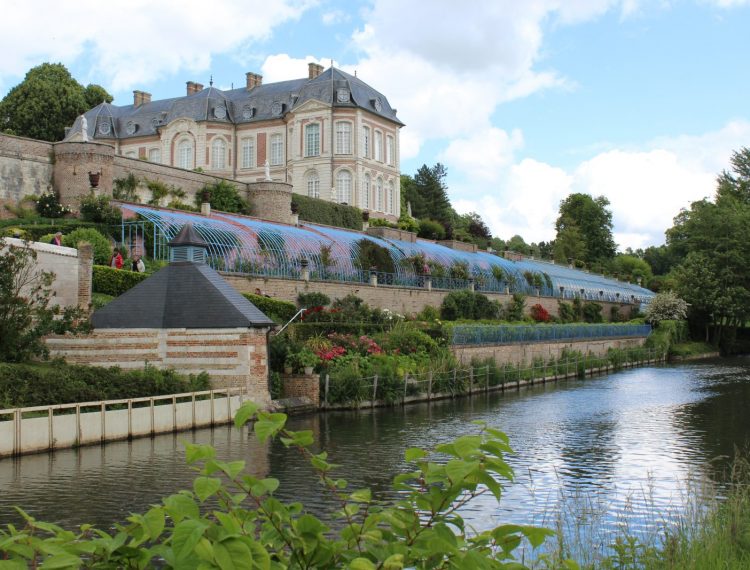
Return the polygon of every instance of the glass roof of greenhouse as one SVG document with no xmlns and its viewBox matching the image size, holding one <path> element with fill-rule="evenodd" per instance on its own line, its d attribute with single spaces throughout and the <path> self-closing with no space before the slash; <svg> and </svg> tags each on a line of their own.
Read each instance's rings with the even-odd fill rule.
<svg viewBox="0 0 750 570">
<path fill-rule="evenodd" d="M 208 244 L 208 261 L 216 270 L 283 277 L 300 278 L 303 266 L 308 268 L 311 279 L 368 282 L 370 271 L 378 271 L 379 282 L 392 285 L 423 286 L 425 273 L 429 273 L 435 288 L 465 288 L 469 279 L 473 279 L 476 290 L 501 292 L 505 290 L 533 294 L 538 289 L 542 295 L 570 298 L 580 295 L 587 300 L 648 302 L 654 293 L 643 287 L 549 262 L 528 259 L 513 261 L 483 251 L 472 252 L 453 249 L 432 241 L 419 239 L 415 242 L 377 237 L 350 230 L 306 223 L 299 226 L 281 224 L 238 215 L 212 212 L 210 218 L 194 213 L 163 209 L 137 204 L 118 203 L 127 218 L 124 224 L 135 222 L 137 218 L 155 224 L 154 256 L 167 258 L 165 244 L 175 237 L 184 224 L 191 223 Z"/>
</svg>

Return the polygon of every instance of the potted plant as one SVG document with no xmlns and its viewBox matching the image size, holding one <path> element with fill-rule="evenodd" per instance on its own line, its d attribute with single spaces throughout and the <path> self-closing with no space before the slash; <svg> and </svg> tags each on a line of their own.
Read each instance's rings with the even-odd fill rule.
<svg viewBox="0 0 750 570">
<path fill-rule="evenodd" d="M 297 203 L 293 201 L 291 203 L 291 213 L 294 214 L 298 214 L 299 212 L 299 207 Z"/>
<path fill-rule="evenodd" d="M 296 354 L 298 361 L 299 365 L 304 371 L 305 375 L 312 375 L 314 367 L 320 362 L 320 358 L 311 350 L 306 348 Z"/>
</svg>

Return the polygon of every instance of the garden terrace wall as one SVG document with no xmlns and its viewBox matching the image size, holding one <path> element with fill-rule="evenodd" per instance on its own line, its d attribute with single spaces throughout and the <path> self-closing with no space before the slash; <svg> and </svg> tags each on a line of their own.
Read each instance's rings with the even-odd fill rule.
<svg viewBox="0 0 750 570">
<path fill-rule="evenodd" d="M 252 293 L 258 288 L 273 297 L 294 302 L 300 293 L 319 292 L 326 294 L 332 300 L 353 294 L 361 298 L 370 306 L 393 311 L 402 314 L 412 314 L 420 312 L 427 306 L 439 307 L 449 291 L 386 286 L 373 286 L 363 283 L 308 281 L 278 278 L 243 276 L 223 272 L 221 276 L 241 293 Z M 558 301 L 557 297 L 526 296 L 526 313 L 532 305 L 540 304 L 552 315 L 558 315 Z M 615 306 L 625 308 L 633 305 L 601 302 L 603 316 L 605 320 L 609 317 L 610 307 Z M 497 293 L 485 293 L 489 299 L 498 301 L 503 304 L 511 300 L 513 296 Z"/>
<path fill-rule="evenodd" d="M 244 328 L 218 329 L 98 329 L 89 335 L 48 336 L 46 342 L 52 357 L 61 357 L 70 363 L 97 366 L 119 366 L 123 368 L 140 368 L 148 364 L 161 369 L 172 368 L 183 374 L 196 374 L 204 371 L 209 374 L 212 388 L 242 387 L 250 399 L 262 404 L 269 403 L 268 376 L 267 328 L 248 329 Z"/>
<path fill-rule="evenodd" d="M 498 345 L 464 346 L 451 346 L 451 351 L 461 363 L 467 365 L 476 360 L 485 360 L 491 358 L 499 365 L 509 364 L 516 365 L 533 363 L 534 359 L 542 359 L 546 362 L 559 359 L 564 351 L 578 351 L 585 355 L 606 356 L 609 349 L 628 349 L 642 347 L 646 340 L 646 336 L 639 338 L 615 338 L 596 340 L 564 341 Z"/>
<path fill-rule="evenodd" d="M 6 244 L 22 247 L 28 246 L 35 251 L 37 256 L 36 265 L 37 270 L 51 272 L 55 275 L 51 290 L 50 305 L 71 306 L 88 309 L 91 302 L 92 282 L 93 251 L 90 245 L 83 245 L 78 249 L 37 242 L 27 242 L 13 238 L 5 238 Z"/>
<path fill-rule="evenodd" d="M 192 206 L 196 196 L 203 187 L 224 180 L 235 186 L 242 195 L 246 194 L 247 187 L 245 183 L 239 182 L 189 170 L 154 163 L 144 160 L 116 155 L 114 159 L 114 179 L 120 179 L 132 174 L 142 181 L 160 181 L 167 185 L 181 189 L 186 193 L 186 197 L 179 200 Z M 150 192 L 146 190 L 140 189 L 140 197 L 144 202 L 151 199 Z M 172 198 L 168 197 L 163 199 L 165 206 Z M 108 188 L 110 194 L 112 188 Z"/>
<path fill-rule="evenodd" d="M 53 181 L 54 168 L 53 149 L 52 143 L 8 135 L 0 134 L 0 218 L 14 217 L 12 213 L 6 209 L 4 205 L 16 205 L 27 195 L 39 195 L 51 188 Z"/>
</svg>

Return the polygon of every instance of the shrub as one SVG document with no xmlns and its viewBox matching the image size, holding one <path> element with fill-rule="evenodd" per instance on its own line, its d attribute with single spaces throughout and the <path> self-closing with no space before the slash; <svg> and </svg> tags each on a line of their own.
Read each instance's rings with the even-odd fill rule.
<svg viewBox="0 0 750 570">
<path fill-rule="evenodd" d="M 35 201 L 36 212 L 41 216 L 47 218 L 59 218 L 71 212 L 70 208 L 64 206 L 59 202 L 59 198 L 55 192 L 52 191 L 41 194 Z"/>
<path fill-rule="evenodd" d="M 298 309 L 293 303 L 286 301 L 249 293 L 243 293 L 243 296 L 256 306 L 262 312 L 274 320 L 285 323 L 291 319 L 296 313 Z"/>
<path fill-rule="evenodd" d="M 540 304 L 536 304 L 531 307 L 530 312 L 531 317 L 537 322 L 541 322 L 545 323 L 551 321 L 551 316 L 547 310 Z"/>
<path fill-rule="evenodd" d="M 96 293 L 102 293 L 107 295 L 118 296 L 122 294 L 148 277 L 147 274 L 112 268 L 108 266 L 94 265 L 92 275 L 92 291 Z"/>
<path fill-rule="evenodd" d="M 197 193 L 195 198 L 196 206 L 200 207 L 201 202 L 207 197 L 211 207 L 217 210 L 232 213 L 251 214 L 251 206 L 245 199 L 241 197 L 236 187 L 228 181 L 220 180 L 212 184 L 207 184 Z"/>
<path fill-rule="evenodd" d="M 148 366 L 143 369 L 124 371 L 117 367 L 105 368 L 66 364 L 60 361 L 47 364 L 0 364 L 0 403 L 4 407 L 25 407 L 78 402 L 131 398 L 205 390 L 210 388 L 209 375 L 204 372 L 198 375 L 183 376 L 172 370 L 161 370 Z"/>
<path fill-rule="evenodd" d="M 300 293 L 297 298 L 297 306 L 301 308 L 324 307 L 330 304 L 330 298 L 322 292 L 310 292 L 308 293 Z"/>
<path fill-rule="evenodd" d="M 489 300 L 489 298 L 481 293 L 463 290 L 461 291 L 451 291 L 444 299 L 440 311 L 441 317 L 445 320 L 469 319 L 473 320 L 484 319 L 494 319 L 499 317 L 499 305 Z"/>
<path fill-rule="evenodd" d="M 369 322 L 371 315 L 371 311 L 365 302 L 360 298 L 353 294 L 349 294 L 341 299 L 336 299 L 331 305 L 331 310 L 340 313 L 337 320 L 342 320 L 348 322 Z"/>
<path fill-rule="evenodd" d="M 468 263 L 461 261 L 456 261 L 450 266 L 449 271 L 449 276 L 453 279 L 467 280 L 469 278 L 469 274 Z"/>
<path fill-rule="evenodd" d="M 162 201 L 165 197 L 170 196 L 176 199 L 185 198 L 185 193 L 182 189 L 165 183 L 159 180 L 146 180 L 146 187 L 151 191 L 152 196 L 148 203 L 150 205 L 160 206 Z"/>
<path fill-rule="evenodd" d="M 355 243 L 356 253 L 354 264 L 359 270 L 366 271 L 374 267 L 378 271 L 389 273 L 395 273 L 395 265 L 389 250 L 369 239 L 363 238 Z"/>
<path fill-rule="evenodd" d="M 358 230 L 362 230 L 362 213 L 360 209 L 352 206 L 334 203 L 316 198 L 295 194 L 294 200 L 298 207 L 299 219 L 314 223 Z"/>
<path fill-rule="evenodd" d="M 664 320 L 683 320 L 686 318 L 688 305 L 684 300 L 680 298 L 672 291 L 668 291 L 658 294 L 652 298 L 645 312 L 647 322 L 657 325 Z"/>
<path fill-rule="evenodd" d="M 433 240 L 442 240 L 446 238 L 446 229 L 441 223 L 434 220 L 424 219 L 419 222 L 418 236 L 422 238 Z"/>
<path fill-rule="evenodd" d="M 77 249 L 80 242 L 86 242 L 92 245 L 94 257 L 94 263 L 100 265 L 107 264 L 110 258 L 111 252 L 111 244 L 109 239 L 93 228 L 81 228 L 63 236 L 63 245 Z"/>
<path fill-rule="evenodd" d="M 396 351 L 402 354 L 409 354 L 421 352 L 432 355 L 436 354 L 440 349 L 435 340 L 425 333 L 411 325 L 405 324 L 398 324 L 393 329 L 388 332 L 383 334 L 380 339 L 380 345 L 389 353 Z"/>
<path fill-rule="evenodd" d="M 585 322 L 590 323 L 599 323 L 603 322 L 602 311 L 602 306 L 595 302 L 585 302 L 582 308 L 583 318 Z"/>
<path fill-rule="evenodd" d="M 81 199 L 80 206 L 80 213 L 82 218 L 87 221 L 110 225 L 120 224 L 122 219 L 122 214 L 119 208 L 110 204 L 110 200 L 108 196 L 102 195 L 97 196 L 92 192 Z"/>
<path fill-rule="evenodd" d="M 416 219 L 410 216 L 406 215 L 402 215 L 398 221 L 398 228 L 402 230 L 408 231 L 414 233 L 418 233 L 420 226 L 420 222 Z"/>
<path fill-rule="evenodd" d="M 136 193 L 139 182 L 138 178 L 133 173 L 129 173 L 125 178 L 118 178 L 113 180 L 113 197 L 116 199 L 134 202 L 137 198 Z"/>
<path fill-rule="evenodd" d="M 504 309 L 504 316 L 506 320 L 513 321 L 518 321 L 522 320 L 524 316 L 525 302 L 526 296 L 520 293 L 514 293 L 511 300 L 508 301 Z"/>
</svg>

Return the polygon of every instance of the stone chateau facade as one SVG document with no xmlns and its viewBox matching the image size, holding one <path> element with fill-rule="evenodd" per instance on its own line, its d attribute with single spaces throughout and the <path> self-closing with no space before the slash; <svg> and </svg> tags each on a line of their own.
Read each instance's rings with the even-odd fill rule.
<svg viewBox="0 0 750 570">
<path fill-rule="evenodd" d="M 324 70 L 319 64 L 309 63 L 307 78 L 264 84 L 260 75 L 247 72 L 245 87 L 226 91 L 187 81 L 186 96 L 154 101 L 149 93 L 135 90 L 133 105 L 121 106 L 102 103 L 77 119 L 63 142 L 94 142 L 113 146 L 114 155 L 211 175 L 247 183 L 264 182 L 267 162 L 272 181 L 291 185 L 293 192 L 359 207 L 377 217 L 398 218 L 400 206 L 399 130 L 403 125 L 386 97 L 356 77 L 334 68 Z"/>
</svg>

